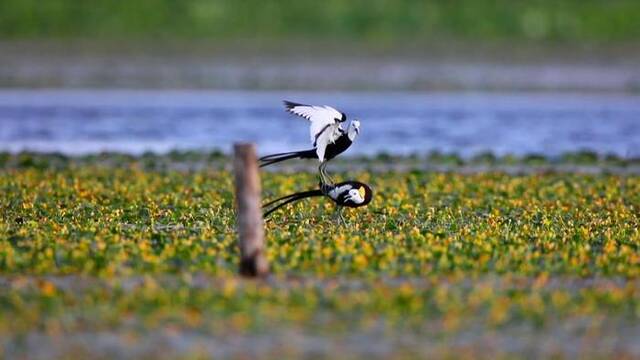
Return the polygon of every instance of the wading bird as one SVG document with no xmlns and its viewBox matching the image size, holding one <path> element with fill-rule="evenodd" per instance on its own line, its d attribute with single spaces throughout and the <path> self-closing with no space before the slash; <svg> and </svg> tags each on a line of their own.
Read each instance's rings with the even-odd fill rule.
<svg viewBox="0 0 640 360">
<path fill-rule="evenodd" d="M 262 167 L 290 159 L 297 158 L 306 159 L 315 158 L 319 159 L 320 163 L 319 169 L 322 182 L 326 184 L 328 176 L 325 171 L 327 162 L 346 150 L 353 142 L 359 133 L 360 122 L 356 119 L 352 120 L 349 124 L 347 131 L 342 128 L 341 124 L 346 122 L 347 118 L 345 114 L 329 106 L 319 106 L 307 105 L 284 101 L 284 104 L 288 112 L 302 117 L 310 121 L 310 137 L 314 148 L 308 150 L 280 153 L 265 156 L 259 159 Z"/>
<path fill-rule="evenodd" d="M 344 222 L 340 211 L 345 207 L 355 208 L 365 206 L 372 200 L 373 193 L 371 188 L 366 184 L 356 181 L 347 181 L 333 185 L 322 183 L 319 184 L 319 189 L 306 191 L 292 194 L 274 200 L 267 203 L 262 206 L 265 211 L 264 218 L 266 218 L 276 210 L 290 203 L 310 197 L 325 196 L 329 198 L 338 206 L 337 210 L 341 220 Z"/>
</svg>

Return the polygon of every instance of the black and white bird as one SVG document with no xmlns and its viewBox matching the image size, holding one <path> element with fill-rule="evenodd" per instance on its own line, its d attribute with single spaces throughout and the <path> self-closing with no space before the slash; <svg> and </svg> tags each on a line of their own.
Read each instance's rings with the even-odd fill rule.
<svg viewBox="0 0 640 360">
<path fill-rule="evenodd" d="M 345 113 L 341 112 L 330 106 L 318 106 L 301 104 L 288 101 L 284 101 L 284 105 L 288 112 L 302 117 L 310 121 L 310 138 L 313 145 L 313 149 L 298 151 L 273 154 L 265 156 L 260 158 L 260 167 L 266 166 L 286 160 L 295 158 L 306 159 L 317 158 L 320 162 L 319 169 L 322 181 L 325 182 L 327 177 L 325 170 L 327 162 L 346 150 L 355 140 L 359 133 L 360 123 L 356 118 L 350 122 L 346 132 L 341 125 L 347 121 L 347 117 Z"/>
<path fill-rule="evenodd" d="M 311 197 L 325 196 L 332 200 L 338 207 L 338 212 L 344 207 L 355 208 L 365 206 L 371 202 L 373 195 L 372 189 L 367 184 L 356 181 L 347 181 L 332 185 L 320 182 L 319 189 L 300 192 L 285 196 L 266 203 L 261 207 L 265 210 L 264 215 L 265 219 L 276 210 L 290 203 Z"/>
</svg>

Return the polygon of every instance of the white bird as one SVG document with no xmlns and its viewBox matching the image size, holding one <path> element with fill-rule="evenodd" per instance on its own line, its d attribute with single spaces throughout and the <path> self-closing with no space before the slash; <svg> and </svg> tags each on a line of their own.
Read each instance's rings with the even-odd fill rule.
<svg viewBox="0 0 640 360">
<path fill-rule="evenodd" d="M 314 148 L 308 150 L 274 154 L 260 158 L 261 167 L 289 159 L 296 158 L 317 158 L 321 163 L 319 169 L 323 182 L 327 176 L 325 172 L 326 162 L 343 152 L 349 148 L 359 133 L 360 122 L 357 120 L 350 121 L 347 132 L 342 127 L 342 123 L 346 122 L 347 116 L 343 113 L 330 106 L 319 106 L 299 104 L 288 101 L 283 101 L 288 112 L 302 117 L 306 119 L 310 122 L 310 139 Z"/>
</svg>

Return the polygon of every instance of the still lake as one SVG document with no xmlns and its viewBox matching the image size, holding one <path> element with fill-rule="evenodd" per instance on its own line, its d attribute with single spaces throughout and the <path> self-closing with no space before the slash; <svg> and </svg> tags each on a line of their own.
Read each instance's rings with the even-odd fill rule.
<svg viewBox="0 0 640 360">
<path fill-rule="evenodd" d="M 235 141 L 251 141 L 257 143 L 260 153 L 266 153 L 304 149 L 310 146 L 306 121 L 283 111 L 282 99 L 304 103 L 332 105 L 361 121 L 361 136 L 347 154 L 424 154 L 432 151 L 451 152 L 466 156 L 487 152 L 521 155 L 534 153 L 555 156 L 563 153 L 585 150 L 628 157 L 640 157 L 640 96 L 625 94 L 446 92 L 435 93 L 319 92 L 172 91 L 92 90 L 0 90 L 0 151 L 18 152 L 24 150 L 44 152 L 60 152 L 73 155 L 110 151 L 138 154 L 146 151 L 163 152 L 174 150 L 221 150 L 227 152 Z"/>
</svg>

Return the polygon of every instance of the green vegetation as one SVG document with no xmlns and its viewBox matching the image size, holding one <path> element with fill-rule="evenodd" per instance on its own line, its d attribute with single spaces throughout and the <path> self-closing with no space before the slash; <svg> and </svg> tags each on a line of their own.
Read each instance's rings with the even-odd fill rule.
<svg viewBox="0 0 640 360">
<path fill-rule="evenodd" d="M 358 173 L 351 177 L 370 183 L 376 190 L 376 200 L 364 211 L 351 211 L 347 215 L 354 225 L 343 229 L 331 221 L 332 203 L 312 201 L 277 214 L 268 225 L 270 252 L 276 272 L 300 272 L 326 276 L 346 274 L 368 275 L 418 276 L 429 273 L 515 273 L 534 276 L 543 273 L 589 276 L 597 275 L 634 277 L 640 275 L 638 251 L 638 215 L 635 209 L 640 203 L 640 182 L 637 177 L 556 175 L 518 177 L 496 174 L 467 175 L 410 173 L 403 175 Z M 133 169 L 113 169 L 88 166 L 61 171 L 33 170 L 7 171 L 0 180 L 3 242 L 0 247 L 0 270 L 4 273 L 112 275 L 157 272 L 204 271 L 227 276 L 235 271 L 237 256 L 234 246 L 232 187 L 231 178 L 227 172 L 198 172 L 187 174 L 173 171 L 160 174 Z M 266 198 L 314 186 L 317 180 L 310 174 L 291 176 L 272 174 L 264 179 Z"/>
<path fill-rule="evenodd" d="M 203 169 L 198 171 L 144 170 L 138 160 L 114 165 L 73 163 L 57 169 L 33 163 L 0 171 L 0 337 L 7 356 L 28 353 L 27 339 L 35 334 L 63 343 L 84 335 L 84 351 L 92 351 L 90 338 L 113 334 L 124 344 L 163 335 L 192 345 L 171 347 L 163 340 L 142 354 L 210 354 L 204 345 L 216 339 L 239 337 L 284 341 L 285 345 L 268 349 L 268 356 L 325 354 L 337 351 L 344 356 L 368 354 L 358 344 L 373 352 L 374 344 L 394 345 L 381 356 L 452 355 L 541 355 L 563 357 L 634 356 L 640 311 L 640 176 L 549 174 L 518 176 L 493 173 L 471 175 L 417 172 L 372 174 L 361 172 L 340 175 L 372 184 L 376 195 L 369 207 L 345 212 L 349 226 L 337 226 L 330 203 L 316 198 L 278 212 L 266 226 L 268 253 L 274 275 L 267 281 L 244 281 L 235 275 L 238 257 L 234 231 L 232 181 L 229 172 Z M 293 175 L 270 173 L 263 176 L 265 199 L 315 186 L 313 174 Z M 293 333 L 329 342 L 321 351 L 296 337 Z M 509 338 L 515 334 L 535 343 L 527 345 Z"/>
<path fill-rule="evenodd" d="M 105 0 L 84 1 L 66 0 L 3 0 L 0 4 L 0 38 L 86 38 L 125 39 L 138 38 L 199 39 L 347 39 L 390 43 L 411 40 L 432 40 L 455 38 L 473 40 L 525 40 L 599 42 L 619 41 L 626 42 L 637 40 L 640 36 L 640 2 L 633 0 L 572 0 L 556 1 L 546 0 L 524 1 L 498 0 L 492 1 L 402 0 L 347 1 L 341 0 L 318 1 L 306 0 L 267 1 L 253 0 L 240 1 L 228 0 L 142 0 L 130 2 Z"/>
<path fill-rule="evenodd" d="M 620 157 L 613 154 L 601 155 L 588 151 L 566 153 L 558 157 L 549 157 L 537 154 L 531 154 L 519 157 L 511 155 L 497 156 L 492 153 L 480 153 L 468 159 L 454 153 L 443 153 L 435 151 L 425 155 L 397 156 L 383 153 L 373 156 L 365 156 L 341 158 L 331 161 L 335 167 L 352 166 L 363 163 L 365 167 L 376 166 L 402 165 L 411 170 L 417 170 L 425 166 L 441 166 L 453 170 L 466 166 L 470 167 L 485 166 L 489 169 L 498 169 L 512 166 L 535 170 L 542 168 L 555 167 L 559 169 L 572 166 L 582 166 L 609 171 L 624 169 L 639 172 L 640 158 Z M 212 168 L 223 168 L 230 165 L 231 159 L 218 149 L 210 152 L 194 151 L 179 151 L 175 150 L 165 154 L 146 153 L 138 155 L 115 153 L 105 153 L 71 157 L 63 154 L 50 153 L 22 152 L 14 154 L 0 151 L 0 169 L 50 168 L 55 169 L 98 164 L 108 166 L 138 166 L 146 170 L 193 169 Z M 315 166 L 308 166 L 309 170 L 314 170 Z M 299 162 L 301 166 L 309 162 Z"/>
</svg>

